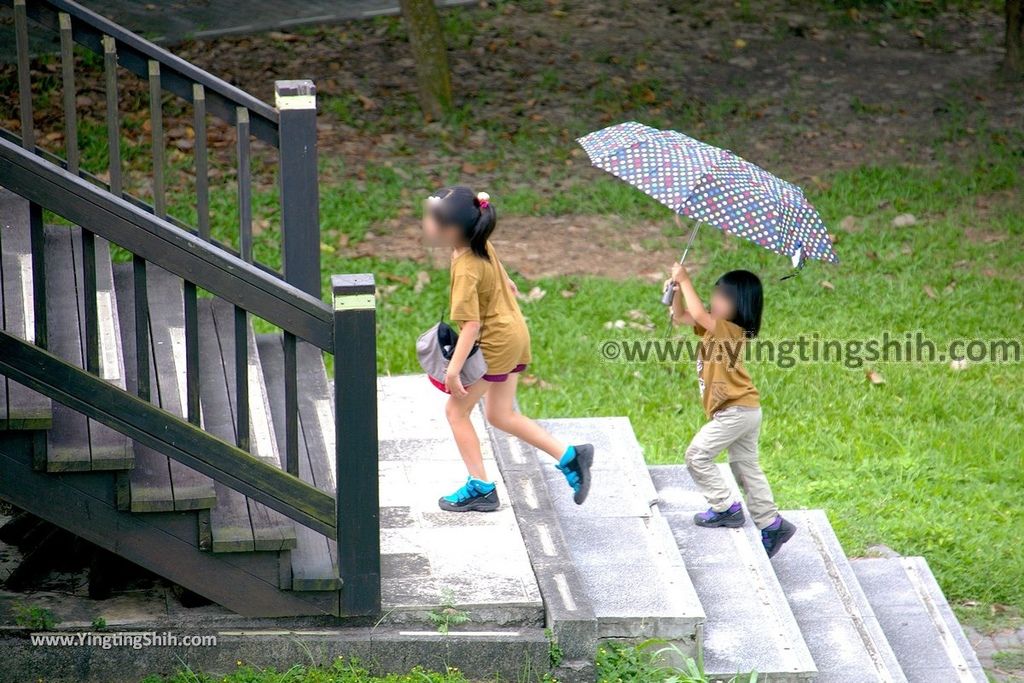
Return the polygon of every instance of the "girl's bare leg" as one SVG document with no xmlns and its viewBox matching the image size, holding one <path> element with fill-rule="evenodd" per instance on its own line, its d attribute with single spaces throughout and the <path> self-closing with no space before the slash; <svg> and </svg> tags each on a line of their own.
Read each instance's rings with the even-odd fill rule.
<svg viewBox="0 0 1024 683">
<path fill-rule="evenodd" d="M 450 395 L 446 407 L 446 415 L 459 451 L 471 477 L 484 481 L 489 481 L 483 464 L 479 439 L 471 422 L 470 415 L 473 409 L 490 387 L 490 383 L 480 380 L 466 388 L 469 393 L 460 399 Z"/>
<path fill-rule="evenodd" d="M 505 382 L 492 383 L 485 399 L 485 414 L 489 423 L 547 453 L 556 460 L 560 460 L 567 449 L 567 445 L 552 436 L 534 421 L 515 411 L 514 403 L 519 375 L 513 372 Z"/>
</svg>

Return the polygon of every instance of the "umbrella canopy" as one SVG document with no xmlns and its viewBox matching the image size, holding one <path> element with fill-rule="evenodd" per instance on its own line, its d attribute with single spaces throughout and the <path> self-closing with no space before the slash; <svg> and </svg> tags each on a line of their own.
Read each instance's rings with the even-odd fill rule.
<svg viewBox="0 0 1024 683">
<path fill-rule="evenodd" d="M 801 260 L 811 258 L 834 263 L 838 261 L 825 225 L 800 188 L 726 150 L 712 146 L 675 131 L 662 131 L 633 121 L 596 131 L 578 140 L 595 165 L 639 189 L 677 213 L 722 229 L 726 233 L 747 239 L 774 252 Z"/>
</svg>

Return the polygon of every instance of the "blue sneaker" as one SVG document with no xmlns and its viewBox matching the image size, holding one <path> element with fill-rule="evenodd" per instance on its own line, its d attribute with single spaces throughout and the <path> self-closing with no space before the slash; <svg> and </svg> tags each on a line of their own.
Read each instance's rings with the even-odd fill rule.
<svg viewBox="0 0 1024 683">
<path fill-rule="evenodd" d="M 762 542 L 767 554 L 769 558 L 774 557 L 779 551 L 784 543 L 791 539 L 798 527 L 778 515 L 771 525 L 761 530 Z"/>
<path fill-rule="evenodd" d="M 702 527 L 711 528 L 723 527 L 730 528 L 738 528 L 743 526 L 745 522 L 745 517 L 740 503 L 735 502 L 727 510 L 720 512 L 716 512 L 712 507 L 703 513 L 699 513 L 694 516 L 695 524 Z"/>
<path fill-rule="evenodd" d="M 591 482 L 591 469 L 594 457 L 594 448 L 590 443 L 577 446 L 570 446 L 567 452 L 556 466 L 563 474 L 574 493 L 574 501 L 577 505 L 581 505 L 587 497 Z"/>
<path fill-rule="evenodd" d="M 483 512 L 495 511 L 501 506 L 496 490 L 495 484 L 487 482 L 467 476 L 466 484 L 450 495 L 440 498 L 438 502 L 440 508 L 445 511 L 460 512 L 476 511 Z"/>
</svg>

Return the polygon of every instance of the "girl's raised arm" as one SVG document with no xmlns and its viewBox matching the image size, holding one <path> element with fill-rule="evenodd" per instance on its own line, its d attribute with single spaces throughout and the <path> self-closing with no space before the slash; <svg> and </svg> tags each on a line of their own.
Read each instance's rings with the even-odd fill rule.
<svg viewBox="0 0 1024 683">
<path fill-rule="evenodd" d="M 692 323 L 708 331 L 713 331 L 715 327 L 715 321 L 705 308 L 690 279 L 689 273 L 684 265 L 677 263 L 672 267 L 672 278 L 678 285 L 678 293 L 672 304 L 675 306 L 675 301 L 681 297 L 685 304 L 686 313 L 691 317 Z"/>
</svg>

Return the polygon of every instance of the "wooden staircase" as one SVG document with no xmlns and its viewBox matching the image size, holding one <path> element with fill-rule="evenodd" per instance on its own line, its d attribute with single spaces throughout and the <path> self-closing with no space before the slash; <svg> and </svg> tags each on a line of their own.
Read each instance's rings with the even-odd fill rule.
<svg viewBox="0 0 1024 683">
<path fill-rule="evenodd" d="M 0 131 L 0 499 L 241 614 L 264 617 L 309 615 L 366 616 L 380 611 L 380 558 L 377 454 L 375 286 L 371 275 L 334 275 L 331 282 L 332 306 L 322 300 L 317 172 L 315 86 L 309 81 L 277 81 L 274 108 L 70 0 L 0 0 L 12 10 L 18 61 L 19 129 Z M 32 92 L 31 32 L 39 29 L 59 37 L 64 114 L 62 156 L 38 146 Z M 76 50 L 92 51 L 103 64 L 107 117 L 107 169 L 81 168 L 75 102 Z M 172 96 L 192 112 L 195 224 L 168 215 L 165 179 L 164 99 Z M 254 140 L 278 156 L 282 264 L 259 263 L 254 257 L 251 145 Z M 237 233 L 226 235 L 212 227 L 210 158 L 206 130 L 210 118 L 234 128 Z M 148 82 L 151 163 L 146 171 L 122 163 L 119 80 L 127 74 Z M 326 377 L 325 352 L 335 356 L 333 384 Z M 145 187 L 146 199 L 125 193 L 128 186 Z"/>
<path fill-rule="evenodd" d="M 113 429 L 5 378 L 6 431 L 0 432 L 0 457 L 3 461 L 0 496 L 19 507 L 244 615 L 265 616 L 339 614 L 340 580 L 334 541 L 149 447 L 135 443 Z M 155 404 L 184 418 L 185 390 L 183 280 L 161 269 L 148 270 L 151 387 Z M 51 350 L 69 363 L 83 366 L 84 343 L 81 229 L 55 225 L 46 227 L 46 271 Z M 199 300 L 202 427 L 228 442 L 235 440 L 233 307 L 219 298 Z M 97 285 L 101 311 L 100 354 L 101 377 L 124 390 L 135 391 L 134 310 L 131 263 L 112 263 L 108 243 L 97 241 Z M 305 343 L 300 345 L 301 479 L 330 493 L 334 492 L 333 403 L 321 352 Z M 258 344 L 250 322 L 248 372 L 254 458 L 282 468 L 279 429 L 283 429 L 283 348 L 280 334 L 261 335 Z M 27 200 L 0 190 L 0 246 L 4 263 L 24 263 L 29 255 Z M 17 278 L 4 300 L 4 331 L 24 335 L 26 311 L 31 312 L 31 269 L 16 269 Z"/>
</svg>

